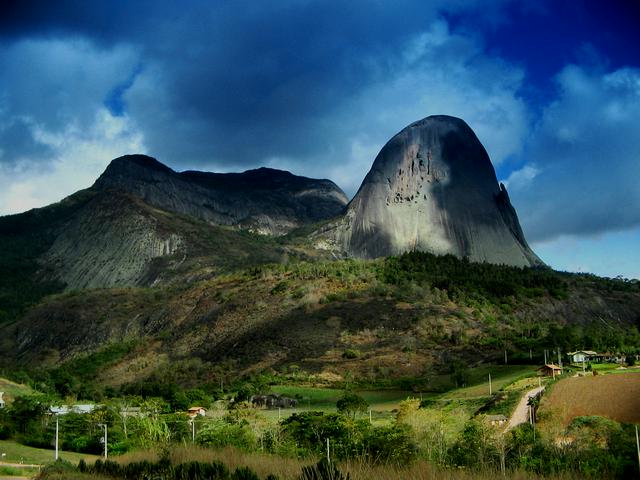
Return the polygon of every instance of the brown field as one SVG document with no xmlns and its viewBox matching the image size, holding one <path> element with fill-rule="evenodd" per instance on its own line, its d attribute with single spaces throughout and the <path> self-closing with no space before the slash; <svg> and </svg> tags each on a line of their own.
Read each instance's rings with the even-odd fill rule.
<svg viewBox="0 0 640 480">
<path fill-rule="evenodd" d="M 605 375 L 567 378 L 554 385 L 551 393 L 542 406 L 543 411 L 554 411 L 558 413 L 566 426 L 576 416 L 594 415 L 606 417 L 620 422 L 631 423 L 640 423 L 640 375 L 633 373 L 626 373 L 614 375 Z"/>
</svg>

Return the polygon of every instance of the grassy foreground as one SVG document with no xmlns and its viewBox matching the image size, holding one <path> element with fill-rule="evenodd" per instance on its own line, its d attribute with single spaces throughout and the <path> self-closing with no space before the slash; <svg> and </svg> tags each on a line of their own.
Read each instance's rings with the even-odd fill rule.
<svg viewBox="0 0 640 480">
<path fill-rule="evenodd" d="M 1 460 L 6 463 L 27 464 L 43 465 L 54 461 L 55 454 L 53 450 L 35 448 L 23 445 L 11 440 L 0 440 L 0 454 L 6 454 Z M 88 462 L 92 462 L 100 457 L 94 455 L 71 452 L 61 451 L 59 457 L 73 463 L 77 463 L 82 459 Z"/>
</svg>

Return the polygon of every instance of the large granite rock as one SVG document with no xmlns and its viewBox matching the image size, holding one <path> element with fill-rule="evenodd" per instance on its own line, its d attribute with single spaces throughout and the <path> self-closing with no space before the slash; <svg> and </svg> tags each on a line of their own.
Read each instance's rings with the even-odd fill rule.
<svg viewBox="0 0 640 480">
<path fill-rule="evenodd" d="M 178 173 L 150 157 L 143 155 L 128 155 L 114 159 L 92 188 L 103 191 L 113 189 L 129 193 L 156 207 L 202 219 L 212 224 L 236 226 L 256 233 L 280 235 L 300 226 L 334 217 L 342 213 L 348 201 L 343 191 L 331 181 L 312 179 L 294 175 L 286 171 L 264 168 L 238 173 L 217 173 L 190 171 Z"/>
<path fill-rule="evenodd" d="M 415 250 L 466 257 L 472 261 L 519 266 L 542 265 L 541 261 L 530 249 L 525 239 L 516 214 L 504 186 L 498 184 L 494 170 L 487 153 L 473 131 L 463 120 L 448 116 L 430 116 L 408 126 L 390 140 L 379 153 L 356 195 L 350 203 L 343 218 L 326 228 L 317 237 L 317 244 L 349 256 L 371 258 L 393 255 Z"/>
</svg>

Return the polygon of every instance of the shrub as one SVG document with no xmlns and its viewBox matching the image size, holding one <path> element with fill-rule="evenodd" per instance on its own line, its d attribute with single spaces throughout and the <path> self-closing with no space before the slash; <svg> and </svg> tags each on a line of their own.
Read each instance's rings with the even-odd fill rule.
<svg viewBox="0 0 640 480">
<path fill-rule="evenodd" d="M 360 356 L 360 352 L 356 349 L 347 349 L 343 352 L 342 357 L 346 359 L 354 359 L 359 357 Z"/>
<path fill-rule="evenodd" d="M 417 451 L 417 447 L 412 438 L 411 429 L 408 425 L 400 424 L 395 425 L 370 429 L 364 440 L 365 449 L 370 460 L 374 463 L 390 463 L 398 465 L 406 465 L 416 459 Z"/>
<path fill-rule="evenodd" d="M 349 474 L 345 475 L 340 472 L 335 464 L 329 463 L 326 459 L 322 459 L 318 464 L 310 466 L 303 467 L 302 471 L 301 480 L 349 480 L 350 478 Z"/>
<path fill-rule="evenodd" d="M 235 471 L 231 477 L 231 480 L 261 480 L 256 473 L 248 467 L 238 467 Z"/>
<path fill-rule="evenodd" d="M 340 399 L 336 402 L 336 406 L 339 413 L 355 417 L 356 413 L 362 413 L 366 412 L 369 406 L 368 402 L 362 397 L 352 392 L 345 392 Z"/>
<path fill-rule="evenodd" d="M 251 451 L 255 449 L 257 444 L 257 440 L 253 431 L 249 425 L 241 424 L 233 424 L 222 421 L 218 421 L 207 425 L 197 434 L 196 440 L 199 444 L 218 448 L 228 446 L 233 446 L 244 451 Z"/>
</svg>

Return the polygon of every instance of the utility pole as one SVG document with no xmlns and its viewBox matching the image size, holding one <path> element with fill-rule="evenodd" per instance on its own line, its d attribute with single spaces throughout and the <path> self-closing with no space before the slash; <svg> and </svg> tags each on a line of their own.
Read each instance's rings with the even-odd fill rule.
<svg viewBox="0 0 640 480">
<path fill-rule="evenodd" d="M 330 441 L 328 437 L 326 440 L 326 451 L 327 461 L 330 465 Z"/>
<path fill-rule="evenodd" d="M 508 362 L 507 354 L 507 350 L 505 348 L 504 353 L 504 361 L 506 365 Z"/>
<path fill-rule="evenodd" d="M 98 424 L 99 427 L 104 427 L 104 435 L 103 439 L 104 443 L 104 458 L 107 459 L 108 453 L 107 433 L 107 425 L 106 423 L 104 424 Z"/>
<path fill-rule="evenodd" d="M 491 397 L 492 395 L 492 385 L 491 376 L 490 372 L 488 376 L 489 382 L 489 393 Z"/>
<path fill-rule="evenodd" d="M 557 351 L 558 355 L 558 365 L 561 369 L 562 368 L 561 351 L 559 347 Z"/>
<path fill-rule="evenodd" d="M 547 362 L 547 351 L 545 348 L 544 353 L 544 363 L 546 366 Z"/>
<path fill-rule="evenodd" d="M 192 419 L 190 423 L 191 423 L 192 429 L 192 443 L 195 443 L 195 419 Z"/>
<path fill-rule="evenodd" d="M 55 442 L 55 460 L 57 461 L 59 458 L 59 418 L 57 414 L 56 416 L 56 421 Z"/>
<path fill-rule="evenodd" d="M 640 441 L 638 433 L 638 427 L 637 425 L 635 426 L 636 440 L 637 450 L 639 467 L 640 469 Z"/>
</svg>

